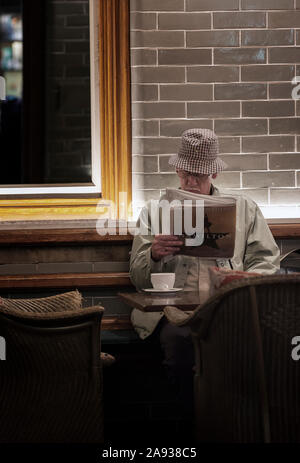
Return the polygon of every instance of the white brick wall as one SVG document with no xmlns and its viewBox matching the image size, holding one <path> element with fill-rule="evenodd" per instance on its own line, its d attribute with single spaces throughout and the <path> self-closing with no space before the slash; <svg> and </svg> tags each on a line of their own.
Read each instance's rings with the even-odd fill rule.
<svg viewBox="0 0 300 463">
<path fill-rule="evenodd" d="M 172 167 L 168 165 L 169 157 L 177 152 L 181 134 L 186 128 L 205 127 L 215 130 L 220 139 L 221 155 L 229 167 L 227 171 L 219 175 L 215 183 L 223 187 L 243 189 L 261 205 L 283 204 L 300 206 L 300 120 L 300 103 L 296 103 L 291 96 L 293 87 L 291 80 L 300 70 L 297 66 L 300 56 L 300 19 L 300 0 L 131 0 L 132 113 L 133 121 L 133 187 L 135 200 L 157 197 L 166 186 L 176 186 L 178 181 Z"/>
</svg>

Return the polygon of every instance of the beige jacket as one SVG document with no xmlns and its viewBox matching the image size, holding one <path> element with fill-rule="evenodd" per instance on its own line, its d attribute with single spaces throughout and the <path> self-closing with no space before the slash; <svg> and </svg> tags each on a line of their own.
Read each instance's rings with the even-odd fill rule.
<svg viewBox="0 0 300 463">
<path fill-rule="evenodd" d="M 272 274 L 279 270 L 280 262 L 280 253 L 270 230 L 259 208 L 254 201 L 236 192 L 221 191 L 213 186 L 213 196 L 230 195 L 236 198 L 237 214 L 236 237 L 234 255 L 231 261 L 233 269 L 237 270 L 252 271 L 263 274 Z M 176 272 L 175 287 L 184 287 L 192 257 L 179 255 L 156 262 L 151 259 L 151 245 L 154 237 L 150 235 L 151 225 L 148 218 L 151 215 L 146 213 L 147 205 L 142 211 L 137 223 L 138 228 L 141 224 L 149 230 L 149 235 L 138 235 L 134 237 L 130 261 L 130 279 L 137 289 L 151 288 L 150 274 L 156 272 Z M 163 312 L 153 313 L 145 313 L 134 308 L 131 314 L 131 320 L 140 337 L 144 339 L 152 333 L 160 320 L 163 316 Z M 229 260 L 217 259 L 217 266 L 231 268 Z"/>
</svg>

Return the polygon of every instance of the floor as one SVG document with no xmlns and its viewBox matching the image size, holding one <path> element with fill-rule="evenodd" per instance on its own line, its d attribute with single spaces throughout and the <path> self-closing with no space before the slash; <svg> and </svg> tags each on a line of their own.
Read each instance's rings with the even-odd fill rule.
<svg viewBox="0 0 300 463">
<path fill-rule="evenodd" d="M 105 433 L 105 442 L 118 442 L 123 441 L 150 445 L 154 443 L 188 443 L 193 441 L 193 418 L 181 416 L 176 403 L 176 394 L 169 383 L 161 363 L 162 359 L 159 346 L 151 342 L 141 341 L 133 336 L 130 341 L 123 337 L 123 342 L 118 339 L 102 339 L 102 350 L 113 354 L 116 358 L 116 363 L 104 370 Z"/>
</svg>

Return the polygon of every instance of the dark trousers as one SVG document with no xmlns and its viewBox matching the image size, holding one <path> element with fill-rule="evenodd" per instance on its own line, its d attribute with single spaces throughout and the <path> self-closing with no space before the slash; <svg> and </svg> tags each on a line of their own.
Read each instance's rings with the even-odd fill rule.
<svg viewBox="0 0 300 463">
<path fill-rule="evenodd" d="M 193 417 L 194 407 L 193 395 L 194 357 L 194 350 L 189 327 L 180 327 L 170 324 L 164 316 L 156 329 L 156 335 L 159 340 L 163 356 L 163 362 L 169 382 L 175 392 L 178 402 L 178 408 L 184 418 Z"/>
</svg>

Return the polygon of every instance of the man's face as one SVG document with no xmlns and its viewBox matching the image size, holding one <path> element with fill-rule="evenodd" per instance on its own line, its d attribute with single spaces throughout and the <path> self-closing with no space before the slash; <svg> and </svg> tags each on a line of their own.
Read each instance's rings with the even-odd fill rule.
<svg viewBox="0 0 300 463">
<path fill-rule="evenodd" d="M 210 195 L 211 180 L 211 176 L 205 174 L 191 173 L 180 169 L 176 169 L 176 172 L 180 180 L 181 188 L 184 190 L 189 191 L 194 193 Z M 217 174 L 213 174 L 212 177 L 215 178 Z"/>
</svg>

